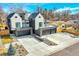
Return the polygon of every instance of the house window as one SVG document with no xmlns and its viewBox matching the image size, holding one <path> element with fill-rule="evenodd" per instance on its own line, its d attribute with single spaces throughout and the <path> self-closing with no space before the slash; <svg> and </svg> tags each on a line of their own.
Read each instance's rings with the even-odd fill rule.
<svg viewBox="0 0 79 59">
<path fill-rule="evenodd" d="M 7 28 L 9 27 L 5 27 L 5 30 L 9 29 Z"/>
<path fill-rule="evenodd" d="M 24 16 L 19 16 L 22 17 Z"/>
<path fill-rule="evenodd" d="M 77 28 L 74 28 L 75 31 Z"/>
<path fill-rule="evenodd" d="M 40 15 L 39 18 L 41 18 Z"/>
<path fill-rule="evenodd" d="M 42 22 L 39 22 L 39 27 L 42 27 Z"/>
<path fill-rule="evenodd" d="M 14 17 L 17 18 L 17 16 Z"/>
<path fill-rule="evenodd" d="M 29 27 L 29 22 L 23 22 L 22 25 L 23 28 Z"/>
<path fill-rule="evenodd" d="M 16 28 L 21 28 L 20 22 L 17 22 L 16 24 Z"/>
<path fill-rule="evenodd" d="M 26 23 L 24 21 L 22 24 L 23 29 L 24 28 L 26 27 Z"/>
<path fill-rule="evenodd" d="M 26 23 L 29 24 L 29 22 Z"/>
</svg>

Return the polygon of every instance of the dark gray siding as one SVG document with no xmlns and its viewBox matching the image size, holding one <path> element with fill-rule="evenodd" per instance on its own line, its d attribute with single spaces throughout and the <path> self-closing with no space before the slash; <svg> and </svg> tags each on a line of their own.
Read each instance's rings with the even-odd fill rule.
<svg viewBox="0 0 79 59">
<path fill-rule="evenodd" d="M 31 28 L 27 29 L 29 28 L 25 29 L 16 30 L 15 35 L 18 36 L 30 35 L 32 34 L 32 29 Z"/>
<path fill-rule="evenodd" d="M 55 28 L 51 27 L 53 28 L 42 28 L 38 30 L 35 30 L 35 34 L 39 36 L 51 34 L 56 33 L 56 28 Z"/>
<path fill-rule="evenodd" d="M 43 31 L 39 29 L 39 30 L 35 30 L 35 33 L 33 33 L 39 36 L 41 36 L 41 35 L 40 31 Z"/>
<path fill-rule="evenodd" d="M 23 31 L 16 31 L 16 36 L 19 36 L 30 35 L 30 31 L 29 30 L 25 31 L 27 30 Z"/>
</svg>

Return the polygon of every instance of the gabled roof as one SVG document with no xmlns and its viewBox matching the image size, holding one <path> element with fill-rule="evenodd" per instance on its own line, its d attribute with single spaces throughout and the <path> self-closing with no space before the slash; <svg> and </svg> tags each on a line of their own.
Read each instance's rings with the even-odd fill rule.
<svg viewBox="0 0 79 59">
<path fill-rule="evenodd" d="M 36 18 L 36 16 L 40 13 L 33 13 L 29 16 L 29 20 L 31 18 Z"/>
<path fill-rule="evenodd" d="M 24 21 L 24 17 L 25 13 L 18 13 L 16 14 L 20 14 L 19 15 Z M 7 18 L 9 19 L 16 13 L 10 13 L 12 14 L 9 14 Z"/>
<path fill-rule="evenodd" d="M 18 13 L 19 15 L 22 19 L 23 21 L 24 19 L 24 17 L 25 13 Z"/>
<path fill-rule="evenodd" d="M 9 14 L 7 18 L 9 19 L 16 13 L 12 13 L 10 14 Z"/>
</svg>

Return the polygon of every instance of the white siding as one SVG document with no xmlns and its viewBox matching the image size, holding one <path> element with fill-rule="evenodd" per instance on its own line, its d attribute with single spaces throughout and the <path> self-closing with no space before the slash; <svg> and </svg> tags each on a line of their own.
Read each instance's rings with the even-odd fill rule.
<svg viewBox="0 0 79 59">
<path fill-rule="evenodd" d="M 22 28 L 22 18 L 18 15 L 20 14 L 15 14 L 11 17 L 10 21 L 11 19 L 11 30 L 15 30 L 16 28 L 16 22 L 20 22 Z M 17 16 L 17 18 L 14 17 Z"/>
<path fill-rule="evenodd" d="M 44 17 L 40 14 L 39 13 L 35 19 L 35 30 L 37 30 L 41 27 L 39 27 L 39 22 L 42 22 L 42 28 L 45 26 L 44 23 L 45 22 Z M 40 15 L 40 19 L 39 17 Z"/>
</svg>

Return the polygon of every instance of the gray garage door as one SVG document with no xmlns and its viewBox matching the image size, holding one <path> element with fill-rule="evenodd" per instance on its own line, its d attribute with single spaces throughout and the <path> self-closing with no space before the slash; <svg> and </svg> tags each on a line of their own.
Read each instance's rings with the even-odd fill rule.
<svg viewBox="0 0 79 59">
<path fill-rule="evenodd" d="M 21 31 L 16 31 L 16 36 L 19 36 L 30 35 L 30 30 L 25 30 Z"/>
</svg>

